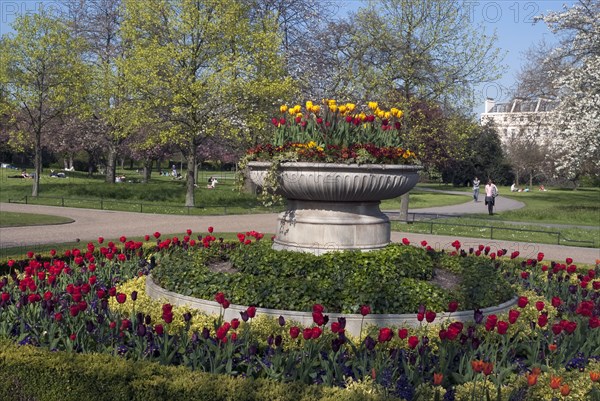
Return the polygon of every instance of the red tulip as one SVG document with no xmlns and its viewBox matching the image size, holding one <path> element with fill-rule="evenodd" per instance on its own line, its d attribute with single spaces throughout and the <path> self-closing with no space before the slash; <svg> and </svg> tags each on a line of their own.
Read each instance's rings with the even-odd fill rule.
<svg viewBox="0 0 600 401">
<path fill-rule="evenodd" d="M 380 328 L 378 337 L 378 341 L 381 343 L 390 341 L 392 339 L 393 335 L 393 334 L 392 330 L 386 327 L 384 328 Z"/>
<path fill-rule="evenodd" d="M 119 304 L 123 304 L 126 300 L 126 294 L 122 293 L 118 293 L 117 295 L 116 293 L 116 299 Z"/>
<path fill-rule="evenodd" d="M 518 306 L 521 308 L 525 308 L 527 306 L 528 302 L 528 298 L 523 296 L 520 296 L 518 300 Z"/>
<path fill-rule="evenodd" d="M 448 305 L 448 312 L 452 313 L 456 311 L 458 308 L 458 302 L 456 301 L 450 301 Z"/>
<path fill-rule="evenodd" d="M 360 308 L 360 313 L 363 317 L 364 316 L 368 315 L 371 311 L 370 307 L 366 305 L 362 305 Z"/>
<path fill-rule="evenodd" d="M 290 328 L 289 332 L 292 339 L 295 339 L 299 336 L 300 330 L 298 327 L 294 326 Z"/>
<path fill-rule="evenodd" d="M 419 340 L 417 336 L 412 336 L 408 338 L 408 344 L 411 349 L 415 349 L 419 343 Z"/>
<path fill-rule="evenodd" d="M 404 328 L 400 329 L 399 328 L 398 335 L 400 339 L 404 339 L 408 337 L 408 329 Z"/>
<path fill-rule="evenodd" d="M 249 306 L 246 311 L 248 315 L 249 318 L 254 318 L 256 314 L 256 307 L 254 306 Z"/>
</svg>

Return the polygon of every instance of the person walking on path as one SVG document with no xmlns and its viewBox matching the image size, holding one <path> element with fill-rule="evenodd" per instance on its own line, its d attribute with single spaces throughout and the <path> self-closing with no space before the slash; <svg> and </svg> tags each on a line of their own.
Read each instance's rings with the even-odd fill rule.
<svg viewBox="0 0 600 401">
<path fill-rule="evenodd" d="M 493 208 L 495 204 L 495 198 L 496 198 L 498 194 L 498 190 L 497 188 L 491 179 L 488 179 L 488 182 L 485 187 L 486 196 L 485 197 L 485 204 L 488 208 L 489 215 L 493 215 Z"/>
<path fill-rule="evenodd" d="M 475 177 L 473 181 L 473 194 L 474 202 L 478 202 L 479 191 L 480 183 L 480 179 L 479 181 L 478 177 Z"/>
</svg>

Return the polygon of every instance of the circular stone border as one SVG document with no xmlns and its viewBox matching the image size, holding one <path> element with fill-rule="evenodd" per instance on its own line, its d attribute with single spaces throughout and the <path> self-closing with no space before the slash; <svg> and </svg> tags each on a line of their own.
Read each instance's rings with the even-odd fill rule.
<svg viewBox="0 0 600 401">
<path fill-rule="evenodd" d="M 329 325 L 339 317 L 346 317 L 346 331 L 354 336 L 360 336 L 361 326 L 374 325 L 379 327 L 400 326 L 417 327 L 423 323 L 417 320 L 417 314 L 371 314 L 364 317 L 358 314 L 326 313 L 329 317 Z M 146 278 L 146 292 L 149 297 L 156 300 L 163 299 L 176 306 L 183 306 L 202 311 L 208 314 L 219 314 L 223 312 L 221 305 L 216 302 L 183 295 L 164 289 L 154 282 L 150 274 Z M 256 312 L 276 319 L 282 316 L 288 321 L 294 321 L 305 327 L 313 325 L 312 312 L 304 312 L 262 308 L 257 307 Z M 435 320 L 436 324 L 442 321 L 459 321 L 464 322 L 473 321 L 474 310 L 468 310 L 451 313 L 446 312 L 438 313 Z M 499 305 L 481 309 L 484 316 L 506 312 L 517 303 L 518 297 L 515 297 Z M 224 312 L 224 320 L 230 320 L 240 317 L 240 313 L 246 310 L 247 306 L 231 304 Z"/>
</svg>

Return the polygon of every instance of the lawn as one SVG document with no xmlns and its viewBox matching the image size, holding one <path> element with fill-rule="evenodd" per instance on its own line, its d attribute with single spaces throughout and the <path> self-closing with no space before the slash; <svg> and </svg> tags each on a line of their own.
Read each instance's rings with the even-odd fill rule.
<svg viewBox="0 0 600 401">
<path fill-rule="evenodd" d="M 29 226 L 42 225 L 63 224 L 72 222 L 73 220 L 65 217 L 39 214 L 23 213 L 17 213 L 0 211 L 0 227 L 6 227 Z"/>
</svg>

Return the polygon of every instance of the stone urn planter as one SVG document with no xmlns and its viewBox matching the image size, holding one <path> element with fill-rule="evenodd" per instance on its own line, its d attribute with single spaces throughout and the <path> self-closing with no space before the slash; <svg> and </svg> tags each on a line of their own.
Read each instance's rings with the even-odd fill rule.
<svg viewBox="0 0 600 401">
<path fill-rule="evenodd" d="M 277 173 L 277 185 L 276 192 L 287 199 L 287 209 L 279 215 L 273 249 L 309 252 L 318 255 L 329 251 L 356 250 L 369 251 L 385 247 L 390 241 L 390 222 L 388 217 L 380 211 L 379 205 L 381 200 L 395 198 L 407 192 L 415 186 L 418 181 L 418 171 L 423 167 L 414 165 L 313 163 L 307 162 L 290 162 L 280 164 Z M 271 166 L 270 162 L 249 162 L 248 167 L 250 179 L 259 186 L 263 187 Z"/>
</svg>

